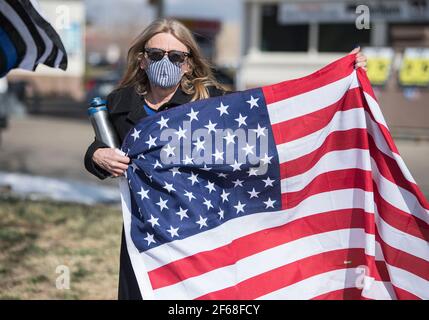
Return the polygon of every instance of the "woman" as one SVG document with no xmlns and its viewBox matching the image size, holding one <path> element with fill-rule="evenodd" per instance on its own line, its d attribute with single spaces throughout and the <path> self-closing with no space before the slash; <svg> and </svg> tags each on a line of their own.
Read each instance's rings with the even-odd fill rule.
<svg viewBox="0 0 429 320">
<path fill-rule="evenodd" d="M 222 95 L 227 93 L 215 79 L 207 62 L 201 55 L 201 51 L 191 33 L 186 27 L 176 20 L 166 19 L 160 19 L 153 22 L 136 40 L 129 51 L 127 69 L 119 87 L 108 96 L 107 104 L 113 125 L 117 132 L 121 143 L 129 130 L 135 126 L 139 120 L 154 113 L 196 100 Z M 101 179 L 111 176 L 116 177 L 123 175 L 128 167 L 129 158 L 119 154 L 100 141 L 95 140 L 88 149 L 85 156 L 85 166 L 87 170 Z M 128 254 L 123 231 L 122 238 L 120 262 L 119 293 L 119 299 L 142 299 Z M 358 52 L 356 59 L 356 67 L 365 67 L 367 58 Z M 356 48 L 352 53 L 357 53 L 360 48 Z"/>
</svg>

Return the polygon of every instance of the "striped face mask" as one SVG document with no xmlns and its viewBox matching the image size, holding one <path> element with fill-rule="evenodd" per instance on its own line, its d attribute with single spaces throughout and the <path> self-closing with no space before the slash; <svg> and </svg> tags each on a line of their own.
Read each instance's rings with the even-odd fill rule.
<svg viewBox="0 0 429 320">
<path fill-rule="evenodd" d="M 175 86 L 181 81 L 182 75 L 181 64 L 172 63 L 165 55 L 164 58 L 158 61 L 151 61 L 148 66 L 146 72 L 150 81 L 152 85 L 159 87 L 166 88 L 170 88 Z"/>
</svg>

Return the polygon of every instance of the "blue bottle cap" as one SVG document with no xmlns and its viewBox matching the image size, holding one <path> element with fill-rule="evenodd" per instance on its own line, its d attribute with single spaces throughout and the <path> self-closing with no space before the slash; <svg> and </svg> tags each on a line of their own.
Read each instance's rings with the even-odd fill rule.
<svg viewBox="0 0 429 320">
<path fill-rule="evenodd" d="M 108 110 L 106 106 L 101 106 L 99 107 L 92 107 L 88 108 L 88 115 L 90 116 L 98 112 L 103 111 L 107 111 L 108 113 Z"/>
<path fill-rule="evenodd" d="M 96 97 L 91 100 L 90 107 L 97 107 L 101 106 L 106 105 L 107 101 L 103 99 L 100 97 Z"/>
</svg>

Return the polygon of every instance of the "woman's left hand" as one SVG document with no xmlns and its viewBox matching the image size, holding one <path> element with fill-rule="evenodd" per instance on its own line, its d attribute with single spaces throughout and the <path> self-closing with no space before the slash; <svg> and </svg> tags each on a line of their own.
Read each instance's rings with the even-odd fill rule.
<svg viewBox="0 0 429 320">
<path fill-rule="evenodd" d="M 360 67 L 367 71 L 367 57 L 359 50 L 361 50 L 360 47 L 357 47 L 350 52 L 350 54 L 353 54 L 358 53 L 356 54 L 355 67 L 356 69 Z"/>
</svg>

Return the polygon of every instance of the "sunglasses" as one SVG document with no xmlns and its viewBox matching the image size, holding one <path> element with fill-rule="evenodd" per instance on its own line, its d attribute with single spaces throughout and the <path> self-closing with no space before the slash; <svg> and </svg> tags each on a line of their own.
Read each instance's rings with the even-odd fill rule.
<svg viewBox="0 0 429 320">
<path fill-rule="evenodd" d="M 190 53 L 176 50 L 172 50 L 168 51 L 162 49 L 156 48 L 145 48 L 144 50 L 146 53 L 148 58 L 153 61 L 158 61 L 162 60 L 166 53 L 168 54 L 168 59 L 173 63 L 182 63 L 184 62 L 186 58 L 190 56 Z"/>
</svg>

